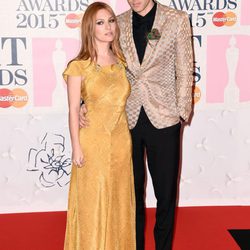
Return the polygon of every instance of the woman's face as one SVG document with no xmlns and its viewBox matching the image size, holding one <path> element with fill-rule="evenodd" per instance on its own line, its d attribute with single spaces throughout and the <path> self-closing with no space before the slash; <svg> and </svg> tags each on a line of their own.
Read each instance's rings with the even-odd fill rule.
<svg viewBox="0 0 250 250">
<path fill-rule="evenodd" d="M 117 24 L 116 23 L 115 18 L 109 11 L 105 9 L 101 9 L 96 13 L 95 24 L 95 40 L 99 42 L 109 43 L 113 41 L 115 37 L 116 33 L 116 28 Z"/>
</svg>

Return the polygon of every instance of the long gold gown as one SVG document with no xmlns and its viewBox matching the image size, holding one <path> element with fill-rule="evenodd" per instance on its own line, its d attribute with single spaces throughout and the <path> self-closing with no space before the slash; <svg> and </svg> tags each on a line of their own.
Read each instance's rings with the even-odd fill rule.
<svg viewBox="0 0 250 250">
<path fill-rule="evenodd" d="M 125 67 L 121 61 L 116 64 L 105 66 L 99 66 L 86 60 L 72 61 L 63 74 L 65 80 L 67 80 L 67 76 L 83 76 L 84 80 L 81 87 L 81 95 L 86 105 L 88 111 L 86 116 L 89 121 L 89 127 L 80 129 L 79 135 L 85 163 L 81 169 L 73 165 L 72 168 L 67 219 L 67 224 L 64 250 L 134 250 L 136 245 L 135 240 L 135 203 L 131 149 L 132 145 L 126 117 L 125 108 L 126 101 L 130 91 L 130 87 L 125 74 Z"/>
</svg>

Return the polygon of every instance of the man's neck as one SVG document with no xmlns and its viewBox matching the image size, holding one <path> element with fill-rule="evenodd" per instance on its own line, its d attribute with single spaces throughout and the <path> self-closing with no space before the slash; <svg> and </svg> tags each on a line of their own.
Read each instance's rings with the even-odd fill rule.
<svg viewBox="0 0 250 250">
<path fill-rule="evenodd" d="M 151 10 L 153 7 L 155 3 L 153 0 L 149 1 L 149 2 L 145 8 L 139 12 L 136 13 L 140 15 L 140 16 L 144 16 L 148 14 Z"/>
</svg>

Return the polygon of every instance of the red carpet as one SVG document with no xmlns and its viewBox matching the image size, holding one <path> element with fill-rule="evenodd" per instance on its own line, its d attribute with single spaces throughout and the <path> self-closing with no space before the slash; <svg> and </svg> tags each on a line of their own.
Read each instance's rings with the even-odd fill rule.
<svg viewBox="0 0 250 250">
<path fill-rule="evenodd" d="M 250 207 L 189 207 L 187 208 L 178 208 L 177 215 L 177 223 L 175 232 L 174 245 L 173 250 L 241 250 L 238 246 L 227 230 L 230 229 L 250 229 Z M 47 213 L 6 214 L 0 215 L 0 250 L 63 250 L 63 245 L 66 216 L 66 212 L 51 212 Z M 154 244 L 152 231 L 153 229 L 155 209 L 147 209 L 146 250 L 154 250 Z"/>
</svg>

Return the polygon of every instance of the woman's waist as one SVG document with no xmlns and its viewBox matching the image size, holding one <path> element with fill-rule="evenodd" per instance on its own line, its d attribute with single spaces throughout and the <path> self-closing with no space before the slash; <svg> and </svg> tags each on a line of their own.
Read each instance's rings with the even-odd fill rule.
<svg viewBox="0 0 250 250">
<path fill-rule="evenodd" d="M 85 128 L 82 129 L 90 132 L 93 131 L 93 132 L 98 133 L 98 131 L 102 133 L 104 130 L 111 131 L 118 129 L 122 129 L 123 131 L 128 130 L 128 124 L 127 117 L 125 112 L 119 113 L 111 113 L 113 114 L 105 113 L 99 113 L 101 114 L 89 112 L 86 114 L 86 118 L 88 122 L 88 126 Z"/>
<path fill-rule="evenodd" d="M 118 119 L 122 119 L 122 118 L 126 119 L 126 112 L 125 107 L 115 107 L 117 108 L 111 107 L 103 107 L 97 108 L 99 107 L 93 107 L 87 106 L 87 111 L 85 115 L 87 119 L 95 120 L 99 121 L 100 120 L 104 120 L 113 118 Z"/>
<path fill-rule="evenodd" d="M 125 112 L 126 107 L 127 106 L 123 104 L 119 104 L 105 103 L 106 104 L 100 103 L 85 103 L 86 107 L 89 112 L 96 113 L 103 113 L 107 114 L 115 112 L 116 113 L 121 113 Z"/>
<path fill-rule="evenodd" d="M 89 106 L 115 106 L 113 107 L 119 106 L 124 107 L 126 105 L 126 101 L 125 101 L 118 99 L 114 99 L 110 100 L 110 98 L 104 98 L 106 99 L 102 99 L 98 100 L 99 99 L 93 100 L 88 100 L 84 101 L 85 104 Z"/>
</svg>

